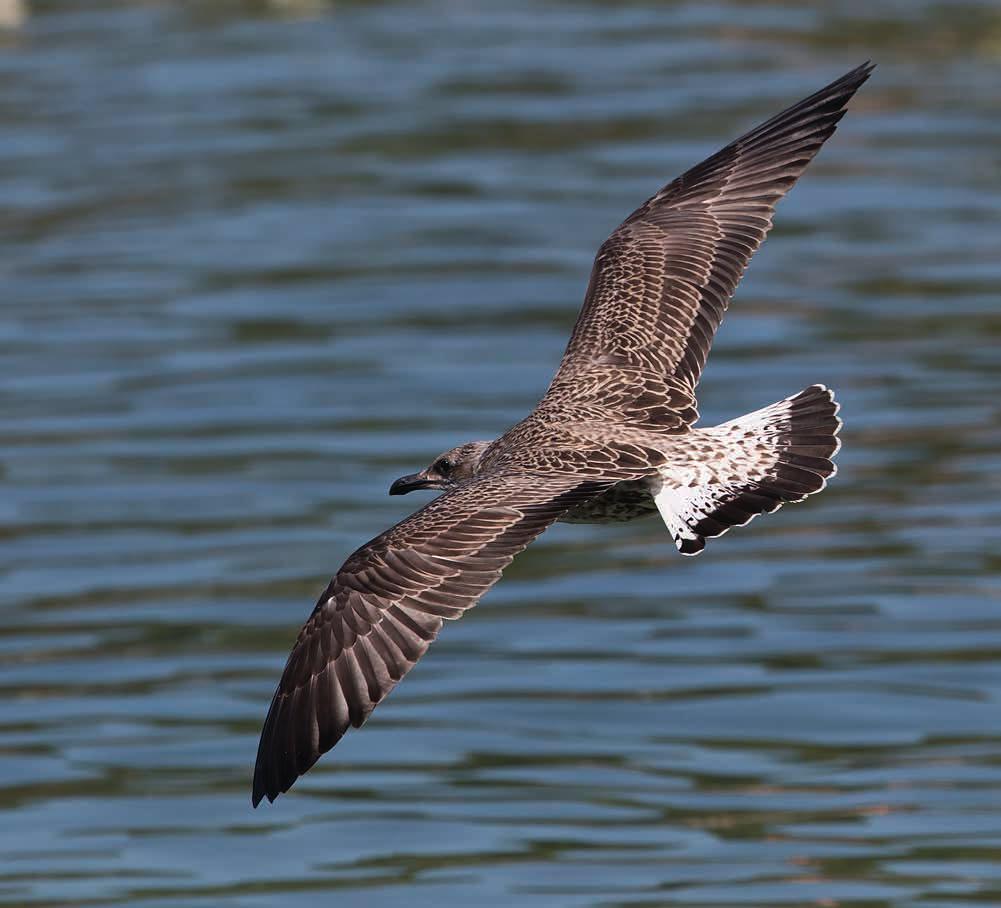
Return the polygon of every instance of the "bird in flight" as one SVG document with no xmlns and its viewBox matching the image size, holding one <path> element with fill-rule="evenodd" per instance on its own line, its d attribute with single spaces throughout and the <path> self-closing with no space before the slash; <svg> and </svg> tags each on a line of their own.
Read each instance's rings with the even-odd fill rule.
<svg viewBox="0 0 1001 908">
<path fill-rule="evenodd" d="M 740 137 L 663 188 L 625 219 L 597 251 L 583 307 L 553 381 L 534 411 L 495 440 L 467 442 L 440 455 L 425 469 L 394 481 L 391 496 L 430 488 L 444 493 L 352 554 L 325 588 L 291 651 L 264 723 L 253 779 L 252 805 L 285 792 L 353 726 L 358 728 L 427 650 L 447 620 L 459 618 L 490 589 L 513 558 L 553 522 L 621 522 L 659 512 L 682 555 L 698 555 L 707 540 L 821 490 L 834 472 L 840 425 L 833 393 L 819 383 L 769 406 L 712 428 L 693 428 L 698 416 L 695 391 L 714 335 L 747 264 L 771 227 L 773 209 L 835 130 L 847 104 L 874 68 L 868 62 Z"/>
</svg>

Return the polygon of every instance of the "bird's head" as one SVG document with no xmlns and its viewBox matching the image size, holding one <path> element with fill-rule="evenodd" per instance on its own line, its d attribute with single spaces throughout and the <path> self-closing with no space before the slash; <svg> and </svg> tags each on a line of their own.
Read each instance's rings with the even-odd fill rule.
<svg viewBox="0 0 1001 908">
<path fill-rule="evenodd" d="M 486 441 L 478 441 L 464 444 L 442 453 L 426 468 L 419 472 L 401 477 L 391 484 L 389 495 L 400 495 L 422 489 L 446 490 L 472 477 L 476 474 L 483 454 L 492 442 Z"/>
</svg>

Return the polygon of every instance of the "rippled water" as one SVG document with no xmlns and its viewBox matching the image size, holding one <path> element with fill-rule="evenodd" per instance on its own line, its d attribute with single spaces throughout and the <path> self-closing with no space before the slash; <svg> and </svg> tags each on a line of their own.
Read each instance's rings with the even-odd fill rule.
<svg viewBox="0 0 1001 908">
<path fill-rule="evenodd" d="M 1001 10 L 990 2 L 516 4 L 38 3 L 0 34 L 0 273 L 4 282 L 0 322 L 0 903 L 7 905 L 387 905 L 953 906 L 1001 904 L 1001 536 L 998 285 L 1001 273 Z M 458 441 L 495 435 L 532 406 L 551 375 L 580 301 L 594 250 L 609 230 L 653 189 L 739 132 L 870 56 L 881 64 L 834 138 L 785 204 L 723 327 L 701 389 L 704 424 L 735 416 L 821 380 L 838 389 L 846 422 L 840 474 L 827 493 L 712 543 L 701 559 L 681 559 L 656 520 L 619 527 L 557 526 L 531 548 L 476 611 L 452 626 L 396 693 L 274 807 L 251 811 L 248 792 L 257 734 L 290 643 L 320 589 L 350 550 L 417 504 L 384 495 L 390 481 Z"/>
</svg>

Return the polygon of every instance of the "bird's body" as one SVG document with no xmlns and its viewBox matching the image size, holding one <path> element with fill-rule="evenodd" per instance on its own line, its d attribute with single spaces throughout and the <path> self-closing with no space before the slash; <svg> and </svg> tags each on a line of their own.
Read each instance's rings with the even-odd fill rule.
<svg viewBox="0 0 1001 908">
<path fill-rule="evenodd" d="M 264 725 L 254 777 L 253 805 L 282 793 L 352 726 L 358 727 L 427 649 L 446 620 L 461 617 L 499 578 L 504 567 L 552 522 L 619 522 L 659 512 L 682 554 L 697 555 L 709 539 L 818 491 L 833 473 L 840 425 L 832 392 L 820 384 L 762 409 L 712 428 L 697 428 L 696 388 L 712 339 L 747 263 L 770 229 L 773 209 L 836 127 L 848 101 L 872 70 L 866 64 L 749 132 L 663 188 L 623 222 L 597 253 L 584 305 L 554 379 L 536 409 L 494 441 L 469 442 L 443 454 L 424 470 L 395 481 L 391 495 L 429 487 L 445 493 L 350 555 L 323 593 L 293 647 Z"/>
<path fill-rule="evenodd" d="M 617 483 L 604 492 L 566 512 L 558 521 L 565 523 L 591 523 L 596 524 L 625 522 L 655 514 L 657 509 L 648 480 L 625 480 Z"/>
</svg>

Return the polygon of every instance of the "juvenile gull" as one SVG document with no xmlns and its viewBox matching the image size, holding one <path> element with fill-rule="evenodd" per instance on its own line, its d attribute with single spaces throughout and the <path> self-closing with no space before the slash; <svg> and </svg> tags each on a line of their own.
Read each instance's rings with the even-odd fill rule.
<svg viewBox="0 0 1001 908">
<path fill-rule="evenodd" d="M 512 558 L 555 521 L 606 522 L 628 520 L 659 511 L 681 553 L 695 556 L 709 539 L 822 489 L 834 472 L 840 422 L 832 392 L 819 383 L 770 406 L 712 428 L 697 429 L 696 388 L 712 339 L 747 263 L 771 227 L 773 209 L 834 131 L 848 102 L 873 69 L 867 63 L 756 128 L 674 180 L 630 215 L 598 249 L 583 307 L 557 372 L 543 399 L 526 418 L 495 440 L 466 443 L 441 455 L 423 471 L 395 480 L 390 495 L 432 488 L 445 493 L 353 553 L 326 588 L 292 649 L 263 726 L 254 774 L 252 803 L 275 800 L 352 726 L 358 727 L 428 649 L 447 619 L 459 618 L 497 581 Z"/>
</svg>

